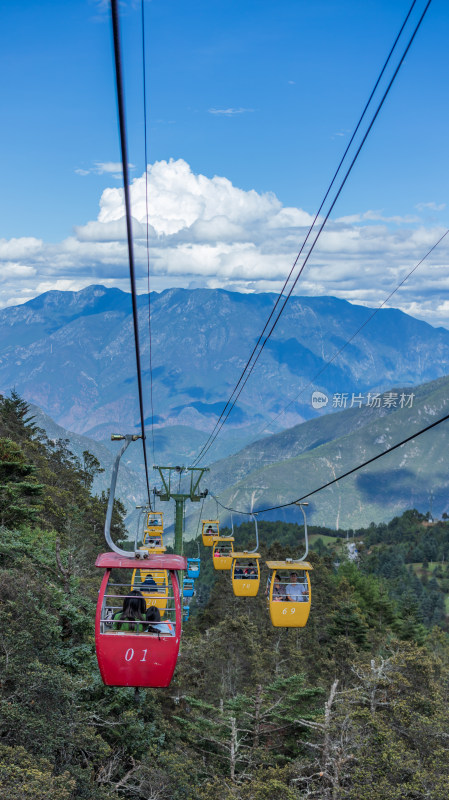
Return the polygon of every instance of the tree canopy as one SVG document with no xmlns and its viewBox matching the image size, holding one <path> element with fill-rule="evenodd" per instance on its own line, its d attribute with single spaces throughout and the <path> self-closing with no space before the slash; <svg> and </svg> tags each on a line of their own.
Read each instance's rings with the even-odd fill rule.
<svg viewBox="0 0 449 800">
<path fill-rule="evenodd" d="M 52 442 L 32 423 L 26 403 L 14 395 L 0 400 L 0 556 L 0 735 L 0 800 L 76 800 L 270 800 L 278 796 L 285 800 L 442 800 L 449 795 L 448 716 L 446 697 L 449 674 L 449 647 L 445 609 L 448 527 L 445 521 L 429 528 L 425 520 L 413 510 L 387 524 L 355 532 L 360 553 L 356 562 L 345 557 L 345 533 L 319 529 L 311 533 L 323 545 L 311 550 L 313 598 L 311 615 L 305 629 L 274 629 L 268 619 L 264 589 L 267 573 L 264 567 L 260 595 L 250 599 L 234 597 L 228 573 L 214 573 L 210 551 L 200 546 L 202 572 L 190 619 L 184 627 L 180 658 L 171 686 L 164 690 L 112 689 L 101 684 L 94 651 L 94 613 L 100 578 L 94 567 L 96 555 L 103 550 L 102 533 L 107 496 L 91 496 L 93 475 L 101 468 L 86 450 L 81 464 L 70 452 L 66 441 Z M 301 530 L 295 524 L 260 522 L 262 559 L 295 555 Z M 124 539 L 123 508 L 118 502 L 114 514 L 114 537 Z M 242 546 L 252 543 L 253 531 L 249 525 L 235 532 Z M 186 544 L 187 555 L 197 556 L 197 541 Z M 420 563 L 412 560 L 422 550 Z"/>
</svg>

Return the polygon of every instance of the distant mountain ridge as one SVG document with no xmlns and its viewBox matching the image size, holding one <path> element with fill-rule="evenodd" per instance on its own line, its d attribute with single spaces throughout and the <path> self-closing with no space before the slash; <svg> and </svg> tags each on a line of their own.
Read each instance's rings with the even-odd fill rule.
<svg viewBox="0 0 449 800">
<path fill-rule="evenodd" d="M 376 454 L 386 452 L 385 457 L 365 469 L 310 498 L 308 516 L 311 523 L 332 528 L 358 528 L 386 521 L 412 507 L 424 513 L 430 510 L 437 516 L 449 511 L 449 479 L 447 466 L 449 447 L 449 426 L 447 422 L 388 455 L 391 446 L 449 412 L 449 376 L 414 388 L 412 407 L 401 408 L 390 406 L 352 408 L 319 417 L 248 445 L 238 452 L 212 464 L 203 479 L 203 488 L 208 488 L 209 495 L 201 507 L 187 504 L 186 529 L 188 538 L 197 534 L 199 518 L 215 518 L 217 513 L 216 496 L 223 505 L 247 512 L 286 503 L 315 489 Z M 118 448 L 117 442 L 108 446 L 62 428 L 34 406 L 30 406 L 35 421 L 51 439 L 68 438 L 71 451 L 80 458 L 85 448 L 96 456 L 106 471 L 95 479 L 94 490 L 98 492 L 109 487 L 112 464 Z M 127 505 L 130 536 L 134 536 L 137 520 L 136 507 L 146 500 L 146 487 L 141 462 L 141 447 L 139 441 L 128 449 L 120 468 L 117 494 Z M 297 520 L 300 512 L 294 505 L 261 516 L 268 519 Z M 173 503 L 160 503 L 167 529 L 173 524 Z M 219 505 L 218 516 L 225 525 L 233 522 L 230 514 Z M 176 427 L 170 428 L 179 440 L 183 435 L 183 429 Z M 234 524 L 247 518 L 234 513 Z M 150 476 L 150 486 L 157 482 L 153 471 Z"/>
<path fill-rule="evenodd" d="M 22 305 L 0 310 L 0 391 L 6 393 L 13 387 L 27 400 L 36 404 L 59 424 L 78 433 L 105 440 L 107 430 L 135 430 L 139 421 L 130 295 L 115 289 L 92 286 L 78 292 L 50 291 Z M 202 434 L 206 438 L 236 382 L 274 304 L 274 294 L 249 294 L 207 289 L 171 289 L 151 296 L 154 419 L 156 433 L 166 436 L 172 426 L 183 426 L 186 452 L 194 451 Z M 330 297 L 292 297 L 219 440 L 222 448 L 211 452 L 212 458 L 220 457 L 263 435 L 264 425 L 305 387 L 370 314 L 372 310 Z M 354 340 L 276 423 L 278 430 L 317 415 L 310 402 L 312 387 L 329 395 L 387 389 L 393 385 L 412 386 L 449 374 L 449 330 L 433 327 L 393 309 L 382 309 Z M 142 295 L 138 299 L 146 421 L 150 423 L 149 372 L 148 299 Z M 169 447 L 177 439 L 168 435 Z"/>
<path fill-rule="evenodd" d="M 246 512 L 287 503 L 316 489 L 379 453 L 386 452 L 385 456 L 359 472 L 310 497 L 308 516 L 312 524 L 338 528 L 359 528 L 386 521 L 410 508 L 416 508 L 424 514 L 432 508 L 435 515 L 449 512 L 449 474 L 448 470 L 449 422 L 445 422 L 391 453 L 387 453 L 390 447 L 449 413 L 449 376 L 415 388 L 412 407 L 353 408 L 315 419 L 249 445 L 231 457 L 212 464 L 207 485 L 223 505 Z M 262 518 L 301 522 L 300 511 L 294 505 L 265 514 Z M 205 516 L 216 513 L 216 501 L 211 497 L 206 499 L 203 511 Z M 220 507 L 220 518 L 228 524 L 231 520 L 231 514 Z M 197 515 L 192 511 L 188 525 L 193 531 Z M 243 519 L 234 513 L 234 522 Z"/>
</svg>

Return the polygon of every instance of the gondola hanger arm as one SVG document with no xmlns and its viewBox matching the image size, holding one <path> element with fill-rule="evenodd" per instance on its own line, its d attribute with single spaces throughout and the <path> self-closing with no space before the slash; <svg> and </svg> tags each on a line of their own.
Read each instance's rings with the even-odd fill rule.
<svg viewBox="0 0 449 800">
<path fill-rule="evenodd" d="M 104 532 L 106 541 L 111 550 L 124 557 L 130 558 L 131 553 L 120 548 L 113 542 L 110 529 L 111 527 L 114 500 L 120 460 L 130 443 L 142 438 L 142 435 L 130 434 L 126 435 L 118 434 L 111 434 L 111 441 L 124 441 L 116 457 L 112 471 L 111 480 L 107 511 L 106 515 Z M 139 557 L 141 553 L 143 556 L 145 552 L 135 552 L 135 557 Z"/>
</svg>

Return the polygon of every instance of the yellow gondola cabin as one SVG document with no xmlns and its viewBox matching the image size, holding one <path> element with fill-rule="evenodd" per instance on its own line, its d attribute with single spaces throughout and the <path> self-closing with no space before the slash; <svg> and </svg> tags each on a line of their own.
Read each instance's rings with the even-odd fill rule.
<svg viewBox="0 0 449 800">
<path fill-rule="evenodd" d="M 216 542 L 219 537 L 219 520 L 202 520 L 202 541 L 204 546 L 212 546 Z"/>
<path fill-rule="evenodd" d="M 161 616 L 163 616 L 163 612 L 167 607 L 169 592 L 169 578 L 167 570 L 162 569 L 158 570 L 150 570 L 143 568 L 133 570 L 131 582 L 131 589 L 141 591 L 146 601 L 146 607 L 155 606 L 161 611 Z"/>
<path fill-rule="evenodd" d="M 163 512 L 151 511 L 147 515 L 147 523 L 144 531 L 143 542 L 143 546 L 139 549 L 146 549 L 148 552 L 157 553 L 165 552 L 166 549 L 163 545 Z"/>
<path fill-rule="evenodd" d="M 270 561 L 266 563 L 271 572 L 268 587 L 268 599 L 271 622 L 276 627 L 304 627 L 308 621 L 311 605 L 311 587 L 309 573 L 313 568 L 309 562 L 287 560 L 285 561 Z"/>
<path fill-rule="evenodd" d="M 232 559 L 232 566 L 231 570 L 232 584 L 234 595 L 240 597 L 253 597 L 257 595 L 260 584 L 260 567 L 259 563 L 260 553 L 234 552 Z"/>
<path fill-rule="evenodd" d="M 213 565 L 216 570 L 230 570 L 231 568 L 233 556 L 233 547 L 234 537 L 221 537 L 213 544 Z"/>
</svg>

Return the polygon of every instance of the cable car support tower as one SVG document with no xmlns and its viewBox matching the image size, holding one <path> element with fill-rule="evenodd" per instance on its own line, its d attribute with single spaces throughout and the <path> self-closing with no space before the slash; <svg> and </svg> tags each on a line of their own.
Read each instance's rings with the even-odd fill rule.
<svg viewBox="0 0 449 800">
<path fill-rule="evenodd" d="M 173 550 L 175 554 L 182 555 L 183 547 L 183 528 L 185 505 L 186 501 L 197 502 L 206 497 L 208 493 L 207 489 L 200 491 L 200 483 L 204 473 L 209 471 L 209 468 L 204 467 L 158 466 L 154 465 L 154 469 L 158 471 L 162 482 L 162 488 L 154 491 L 161 501 L 168 501 L 173 499 L 175 503 L 174 544 Z M 190 486 L 188 492 L 181 492 L 180 489 L 182 475 L 186 475 L 190 472 Z M 178 476 L 178 490 L 173 490 L 172 485 L 172 478 Z"/>
</svg>

